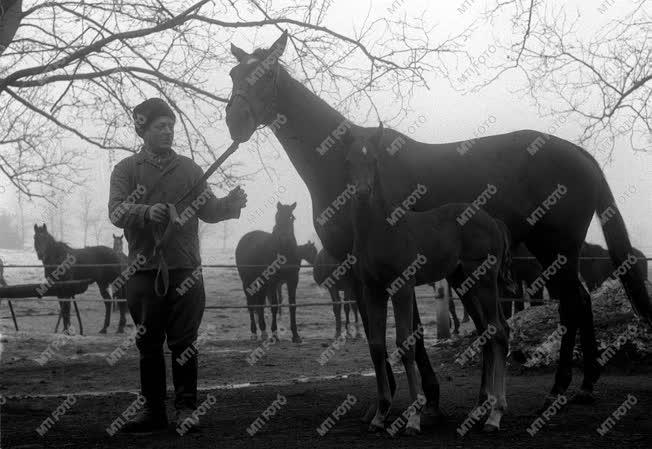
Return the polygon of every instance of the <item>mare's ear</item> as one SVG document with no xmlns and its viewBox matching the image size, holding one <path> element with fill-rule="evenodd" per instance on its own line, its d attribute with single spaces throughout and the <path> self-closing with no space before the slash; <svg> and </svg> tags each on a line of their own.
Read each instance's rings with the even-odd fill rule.
<svg viewBox="0 0 652 449">
<path fill-rule="evenodd" d="M 290 206 L 290 211 L 294 211 L 296 207 L 297 203 L 295 202 L 291 205 Z"/>
<path fill-rule="evenodd" d="M 231 46 L 231 53 L 235 56 L 236 60 L 240 63 L 249 58 L 249 54 L 240 48 L 236 46 L 232 43 Z"/>
<path fill-rule="evenodd" d="M 282 35 L 272 44 L 268 51 L 268 57 L 273 55 L 274 62 L 277 61 L 284 52 L 287 42 L 288 35 L 287 31 L 283 31 Z"/>
</svg>

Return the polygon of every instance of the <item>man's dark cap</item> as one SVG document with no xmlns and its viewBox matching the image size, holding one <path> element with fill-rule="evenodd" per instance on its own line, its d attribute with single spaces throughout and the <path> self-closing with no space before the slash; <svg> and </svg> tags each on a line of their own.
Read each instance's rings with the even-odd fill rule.
<svg viewBox="0 0 652 449">
<path fill-rule="evenodd" d="M 143 136 L 144 132 L 153 121 L 162 116 L 166 116 L 176 120 L 175 114 L 168 104 L 163 100 L 159 98 L 151 98 L 141 103 L 134 108 L 133 113 L 134 122 L 136 133 L 141 137 Z"/>
</svg>

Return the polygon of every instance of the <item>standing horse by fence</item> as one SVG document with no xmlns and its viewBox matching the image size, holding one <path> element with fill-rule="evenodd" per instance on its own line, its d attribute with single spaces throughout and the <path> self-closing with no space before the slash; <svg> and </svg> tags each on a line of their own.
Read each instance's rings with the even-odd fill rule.
<svg viewBox="0 0 652 449">
<path fill-rule="evenodd" d="M 341 310 L 342 306 L 341 302 L 344 301 L 345 323 L 346 338 L 352 337 L 349 327 L 350 322 L 349 315 L 352 309 L 355 321 L 356 336 L 360 335 L 358 319 L 358 306 L 354 303 L 349 305 L 348 302 L 356 300 L 354 293 L 353 282 L 351 271 L 352 267 L 346 266 L 347 262 L 342 265 L 323 248 L 317 255 L 315 260 L 313 272 L 313 278 L 316 283 L 322 287 L 327 289 L 333 302 L 333 310 L 335 318 L 336 329 L 334 338 L 337 339 L 342 334 Z M 339 291 L 343 291 L 343 299 L 340 298 Z"/>
<path fill-rule="evenodd" d="M 428 211 L 414 212 L 388 202 L 380 182 L 379 168 L 382 164 L 393 163 L 381 148 L 383 130 L 382 123 L 376 135 L 367 138 L 355 136 L 351 138 L 348 160 L 355 192 L 352 205 L 354 222 L 354 255 L 358 260 L 356 267 L 364 284 L 364 303 L 369 317 L 369 345 L 376 374 L 378 397 L 377 411 L 370 425 L 370 430 L 384 430 L 392 399 L 385 369 L 387 304 L 388 296 L 392 300 L 396 326 L 396 342 L 407 376 L 411 401 L 417 401 L 418 386 L 414 347 L 408 340 L 413 333 L 415 286 L 438 281 L 445 278 L 461 295 L 461 300 L 475 324 L 479 336 L 488 332 L 492 337 L 482 350 L 482 378 L 478 405 L 482 404 L 489 398 L 493 398 L 490 415 L 485 424 L 485 431 L 499 430 L 501 417 L 506 410 L 505 382 L 509 329 L 499 303 L 498 288 L 499 276 L 503 283 L 510 283 L 510 240 L 506 226 L 480 209 L 463 224 L 460 219 L 470 205 L 466 203 L 451 203 Z M 420 414 L 417 410 L 408 420 L 405 433 L 412 434 L 420 432 Z"/>
<path fill-rule="evenodd" d="M 249 308 L 252 340 L 257 339 L 256 319 L 257 315 L 262 340 L 267 339 L 267 335 L 264 311 L 265 298 L 267 297 L 271 306 L 272 316 L 271 332 L 278 339 L 277 328 L 277 319 L 278 308 L 277 285 L 283 278 L 288 284 L 288 301 L 290 305 L 290 319 L 293 343 L 301 341 L 296 324 L 296 308 L 291 306 L 296 305 L 296 287 L 298 283 L 298 273 L 291 267 L 284 267 L 284 265 L 298 265 L 300 261 L 296 239 L 294 233 L 294 217 L 293 212 L 296 207 L 296 202 L 291 205 L 284 205 L 278 202 L 274 228 L 271 233 L 257 230 L 245 234 L 238 243 L 235 253 L 235 260 L 245 293 L 248 306 L 260 306 Z"/>
<path fill-rule="evenodd" d="M 106 300 L 112 299 L 108 287 L 121 276 L 121 259 L 112 249 L 105 246 L 97 246 L 74 249 L 65 243 L 57 241 L 49 233 L 45 224 L 40 227 L 34 224 L 34 245 L 38 259 L 43 262 L 45 277 L 48 283 L 57 281 L 91 279 L 97 283 L 101 295 L 105 302 L 105 318 L 103 327 L 99 332 L 105 334 L 110 323 L 111 311 L 111 302 Z M 63 328 L 64 332 L 68 331 L 70 324 L 70 302 L 60 301 L 60 312 L 63 319 Z M 122 302 L 120 306 L 120 317 L 117 332 L 123 334 L 126 321 L 126 303 Z M 83 266 L 85 265 L 108 265 L 106 266 Z M 119 295 L 114 292 L 114 297 Z"/>
<path fill-rule="evenodd" d="M 593 291 L 600 287 L 607 279 L 616 277 L 616 269 L 609 257 L 609 251 L 599 245 L 585 242 L 582 247 L 580 257 L 594 258 L 590 260 L 580 260 L 580 273 L 589 290 Z M 632 248 L 631 254 L 637 259 L 628 269 L 635 269 L 643 279 L 648 280 L 648 267 L 647 260 L 644 254 L 636 248 Z"/>
<path fill-rule="evenodd" d="M 562 339 L 559 362 L 553 386 L 545 401 L 548 405 L 567 391 L 572 379 L 572 356 L 578 330 L 581 338 L 584 366 L 584 378 L 579 393 L 573 398 L 588 403 L 599 375 L 598 355 L 589 293 L 583 287 L 578 275 L 578 259 L 581 246 L 594 214 L 610 213 L 610 219 L 601 223 L 614 266 L 619 266 L 627 259 L 631 246 L 624 221 L 600 166 L 586 150 L 560 138 L 532 130 L 523 130 L 469 140 L 437 144 L 428 144 L 416 141 L 397 131 L 386 130 L 383 145 L 391 150 L 396 162 L 382 167 L 382 184 L 390 202 L 401 202 L 418 183 L 425 185 L 430 193 L 415 206 L 415 211 L 431 209 L 452 202 L 472 203 L 492 184 L 497 188 L 482 208 L 505 223 L 515 244 L 524 243 L 544 267 L 550 267 L 561 256 L 565 261 L 546 283 L 551 296 L 560 300 L 560 322 L 567 330 Z M 311 194 L 314 227 L 326 250 L 339 261 L 345 260 L 353 245 L 353 228 L 350 206 L 333 211 L 333 205 L 347 188 L 346 146 L 341 139 L 347 129 L 357 133 L 373 134 L 375 130 L 355 125 L 289 74 L 279 61 L 286 48 L 288 35 L 284 32 L 271 47 L 249 53 L 232 44 L 231 51 L 238 63 L 229 71 L 233 82 L 231 98 L 226 107 L 226 121 L 231 137 L 238 142 L 247 142 L 259 126 L 272 126 L 273 132 Z M 416 356 L 427 401 L 427 410 L 435 417 L 439 416 L 439 385 L 421 337 L 416 339 Z M 638 315 L 648 323 L 652 323 L 652 305 L 643 280 L 637 272 L 631 270 L 619 275 L 629 299 Z M 363 324 L 368 334 L 368 321 L 364 308 L 360 307 Z M 373 404 L 363 418 L 369 421 L 376 411 Z M 388 366 L 388 380 L 393 393 L 396 385 Z M 361 281 L 355 278 L 356 295 L 360 297 Z M 276 126 L 278 117 L 284 117 L 283 126 Z M 257 73 L 260 69 L 269 76 L 259 77 Z M 328 219 L 324 220 L 323 212 L 330 210 Z M 249 82 L 255 71 L 256 83 Z"/>
</svg>

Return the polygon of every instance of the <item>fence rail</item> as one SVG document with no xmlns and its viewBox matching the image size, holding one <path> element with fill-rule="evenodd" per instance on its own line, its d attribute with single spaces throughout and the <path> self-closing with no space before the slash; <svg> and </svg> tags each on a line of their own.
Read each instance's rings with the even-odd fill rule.
<svg viewBox="0 0 652 449">
<path fill-rule="evenodd" d="M 254 268 L 252 267 L 265 268 L 270 265 L 256 264 L 243 264 L 239 265 L 231 264 L 201 264 L 201 268 L 236 268 L 241 267 Z M 8 264 L 3 266 L 6 268 L 55 268 L 59 266 L 51 264 L 46 265 L 20 264 Z M 74 264 L 73 267 L 124 267 L 124 264 Z M 311 268 L 314 266 L 310 264 L 303 264 L 299 265 L 293 264 L 282 265 L 286 268 Z M 580 257 L 579 260 L 611 260 L 611 257 Z M 538 260 L 534 257 L 512 257 L 512 260 Z M 340 264 L 324 264 L 321 266 L 327 266 L 338 267 Z M 648 261 L 652 261 L 652 257 L 648 257 L 639 259 Z"/>
</svg>

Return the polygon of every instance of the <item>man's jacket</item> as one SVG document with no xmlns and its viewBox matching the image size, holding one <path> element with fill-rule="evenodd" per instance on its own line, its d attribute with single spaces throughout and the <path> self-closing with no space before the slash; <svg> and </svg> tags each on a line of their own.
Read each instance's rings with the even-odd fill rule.
<svg viewBox="0 0 652 449">
<path fill-rule="evenodd" d="M 194 184 L 203 174 L 202 169 L 191 159 L 172 151 L 171 156 L 163 160 L 142 148 L 137 154 L 125 158 L 116 165 L 111 176 L 108 210 L 111 222 L 116 226 L 123 229 L 129 248 L 129 262 L 137 270 L 157 268 L 157 261 L 151 259 L 155 245 L 155 232 L 162 236 L 165 226 L 151 221 L 147 218 L 147 209 L 156 203 L 175 204 Z M 209 223 L 214 223 L 228 219 L 239 217 L 240 211 L 229 206 L 224 198 L 217 199 L 205 181 L 177 208 L 180 224 L 166 242 L 163 253 L 169 269 L 186 268 L 195 268 L 201 264 L 198 234 L 198 218 Z"/>
</svg>

